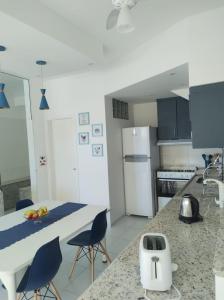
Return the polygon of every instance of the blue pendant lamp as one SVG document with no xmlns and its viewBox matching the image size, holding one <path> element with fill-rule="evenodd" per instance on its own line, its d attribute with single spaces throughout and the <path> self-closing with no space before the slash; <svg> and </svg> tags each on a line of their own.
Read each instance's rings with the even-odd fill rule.
<svg viewBox="0 0 224 300">
<path fill-rule="evenodd" d="M 42 110 L 48 110 L 49 108 L 49 107 L 46 97 L 45 98 L 46 89 L 41 89 L 41 93 L 42 95 L 39 109 Z"/>
<path fill-rule="evenodd" d="M 49 108 L 49 106 L 45 95 L 46 91 L 46 89 L 42 88 L 41 88 L 41 92 L 42 96 L 41 95 L 41 100 L 39 108 L 41 110 L 48 110 Z M 37 62 L 36 60 L 36 64 L 41 66 L 41 74 L 42 82 L 42 86 L 43 88 L 43 74 L 42 67 L 47 64 L 47 62 L 42 60 L 38 60 Z"/>
<path fill-rule="evenodd" d="M 5 95 L 4 90 L 5 85 L 4 83 L 0 83 L 0 109 L 10 108 L 9 104 Z M 0 46 L 0 52 L 2 52 L 6 51 L 6 47 L 2 46 Z"/>
</svg>

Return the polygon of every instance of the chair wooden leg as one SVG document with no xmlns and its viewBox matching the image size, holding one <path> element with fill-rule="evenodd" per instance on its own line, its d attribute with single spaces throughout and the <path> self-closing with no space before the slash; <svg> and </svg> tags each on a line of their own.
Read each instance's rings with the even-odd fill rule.
<svg viewBox="0 0 224 300">
<path fill-rule="evenodd" d="M 106 253 L 102 253 L 102 263 L 108 263 L 108 260 L 105 254 Z M 103 239 L 102 244 L 104 244 L 105 250 L 107 248 L 106 245 L 106 238 L 104 238 L 104 241 Z"/>
<path fill-rule="evenodd" d="M 77 263 L 82 250 L 82 247 L 79 247 L 77 251 L 75 256 L 74 261 L 71 272 L 70 271 L 69 279 L 71 279 L 72 275 L 75 270 L 75 267 Z"/>
<path fill-rule="evenodd" d="M 41 293 L 39 289 L 37 292 L 37 300 L 41 300 L 42 296 L 41 298 Z"/>
<path fill-rule="evenodd" d="M 62 300 L 62 299 L 58 291 L 52 281 L 49 283 L 51 289 L 56 297 L 57 300 Z"/>
<path fill-rule="evenodd" d="M 91 256 L 91 248 L 92 247 L 88 246 L 88 254 L 87 254 L 89 258 L 89 265 L 90 275 L 91 273 L 92 266 L 91 261 L 92 263 Z"/>
<path fill-rule="evenodd" d="M 37 292 L 34 292 L 34 300 L 38 300 L 38 296 Z"/>
<path fill-rule="evenodd" d="M 106 255 L 107 259 L 109 262 L 110 264 L 112 261 L 107 251 L 101 242 L 99 244 L 101 248 L 101 249 L 104 253 Z"/>
<path fill-rule="evenodd" d="M 21 294 L 17 294 L 17 300 L 20 300 L 22 298 L 22 294 L 20 293 Z"/>
<path fill-rule="evenodd" d="M 93 246 L 90 246 L 90 253 L 91 261 L 90 259 L 91 263 L 91 277 L 93 283 L 95 275 L 94 264 L 94 250 Z"/>
</svg>

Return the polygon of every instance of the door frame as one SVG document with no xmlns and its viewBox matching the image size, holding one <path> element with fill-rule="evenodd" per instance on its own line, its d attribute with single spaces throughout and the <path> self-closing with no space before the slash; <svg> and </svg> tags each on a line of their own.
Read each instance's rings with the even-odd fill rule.
<svg viewBox="0 0 224 300">
<path fill-rule="evenodd" d="M 38 197 L 37 176 L 37 170 L 36 159 L 35 150 L 34 133 L 33 129 L 32 108 L 31 104 L 30 87 L 30 83 L 28 79 L 24 78 L 21 79 L 23 79 L 24 93 L 25 106 L 26 120 L 27 133 L 28 151 L 29 166 L 30 172 L 31 189 L 32 199 L 34 202 L 37 201 Z M 9 74 L 9 75 L 21 78 L 21 77 L 14 75 Z"/>
<path fill-rule="evenodd" d="M 46 147 L 47 145 L 48 161 L 49 166 L 48 170 L 49 194 L 50 200 L 56 200 L 56 183 L 55 168 L 54 160 L 53 139 L 53 130 L 52 126 L 54 121 L 58 121 L 65 120 L 69 119 L 74 121 L 74 124 L 76 124 L 76 119 L 72 116 L 65 116 L 67 117 L 56 118 L 48 120 L 47 121 L 47 135 L 48 137 Z M 76 169 L 77 183 L 77 193 L 78 203 L 80 200 L 79 177 L 79 159 L 78 155 L 77 134 L 77 126 L 75 127 L 74 140 L 75 141 L 74 145 L 76 149 L 77 157 L 77 165 Z"/>
</svg>

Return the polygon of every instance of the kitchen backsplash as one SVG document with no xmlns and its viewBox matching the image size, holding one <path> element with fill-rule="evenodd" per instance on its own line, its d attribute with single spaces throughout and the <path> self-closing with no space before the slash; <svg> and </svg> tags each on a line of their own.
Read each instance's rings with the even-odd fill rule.
<svg viewBox="0 0 224 300">
<path fill-rule="evenodd" d="M 173 145 L 171 146 L 160 146 L 160 151 L 161 165 L 164 169 L 165 168 L 172 166 L 184 166 L 203 167 L 204 169 L 205 164 L 203 159 L 202 157 L 202 153 L 209 154 L 221 153 L 221 149 L 217 148 L 211 149 L 194 149 L 193 150 L 192 145 Z"/>
</svg>

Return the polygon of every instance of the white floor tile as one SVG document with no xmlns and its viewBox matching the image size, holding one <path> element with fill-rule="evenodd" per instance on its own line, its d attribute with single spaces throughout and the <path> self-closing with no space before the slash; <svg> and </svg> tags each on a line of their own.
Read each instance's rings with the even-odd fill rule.
<svg viewBox="0 0 224 300">
<path fill-rule="evenodd" d="M 80 295 L 76 295 L 73 291 L 73 293 L 71 293 L 65 290 L 64 290 L 62 291 L 61 291 L 60 295 L 62 299 L 63 300 L 76 300 L 79 296 Z"/>
<path fill-rule="evenodd" d="M 89 270 L 87 269 L 79 275 L 78 275 L 73 279 L 69 282 L 65 288 L 65 290 L 71 293 L 73 293 L 79 296 L 84 290 L 88 288 L 88 287 L 91 283 L 91 275 Z"/>
</svg>

